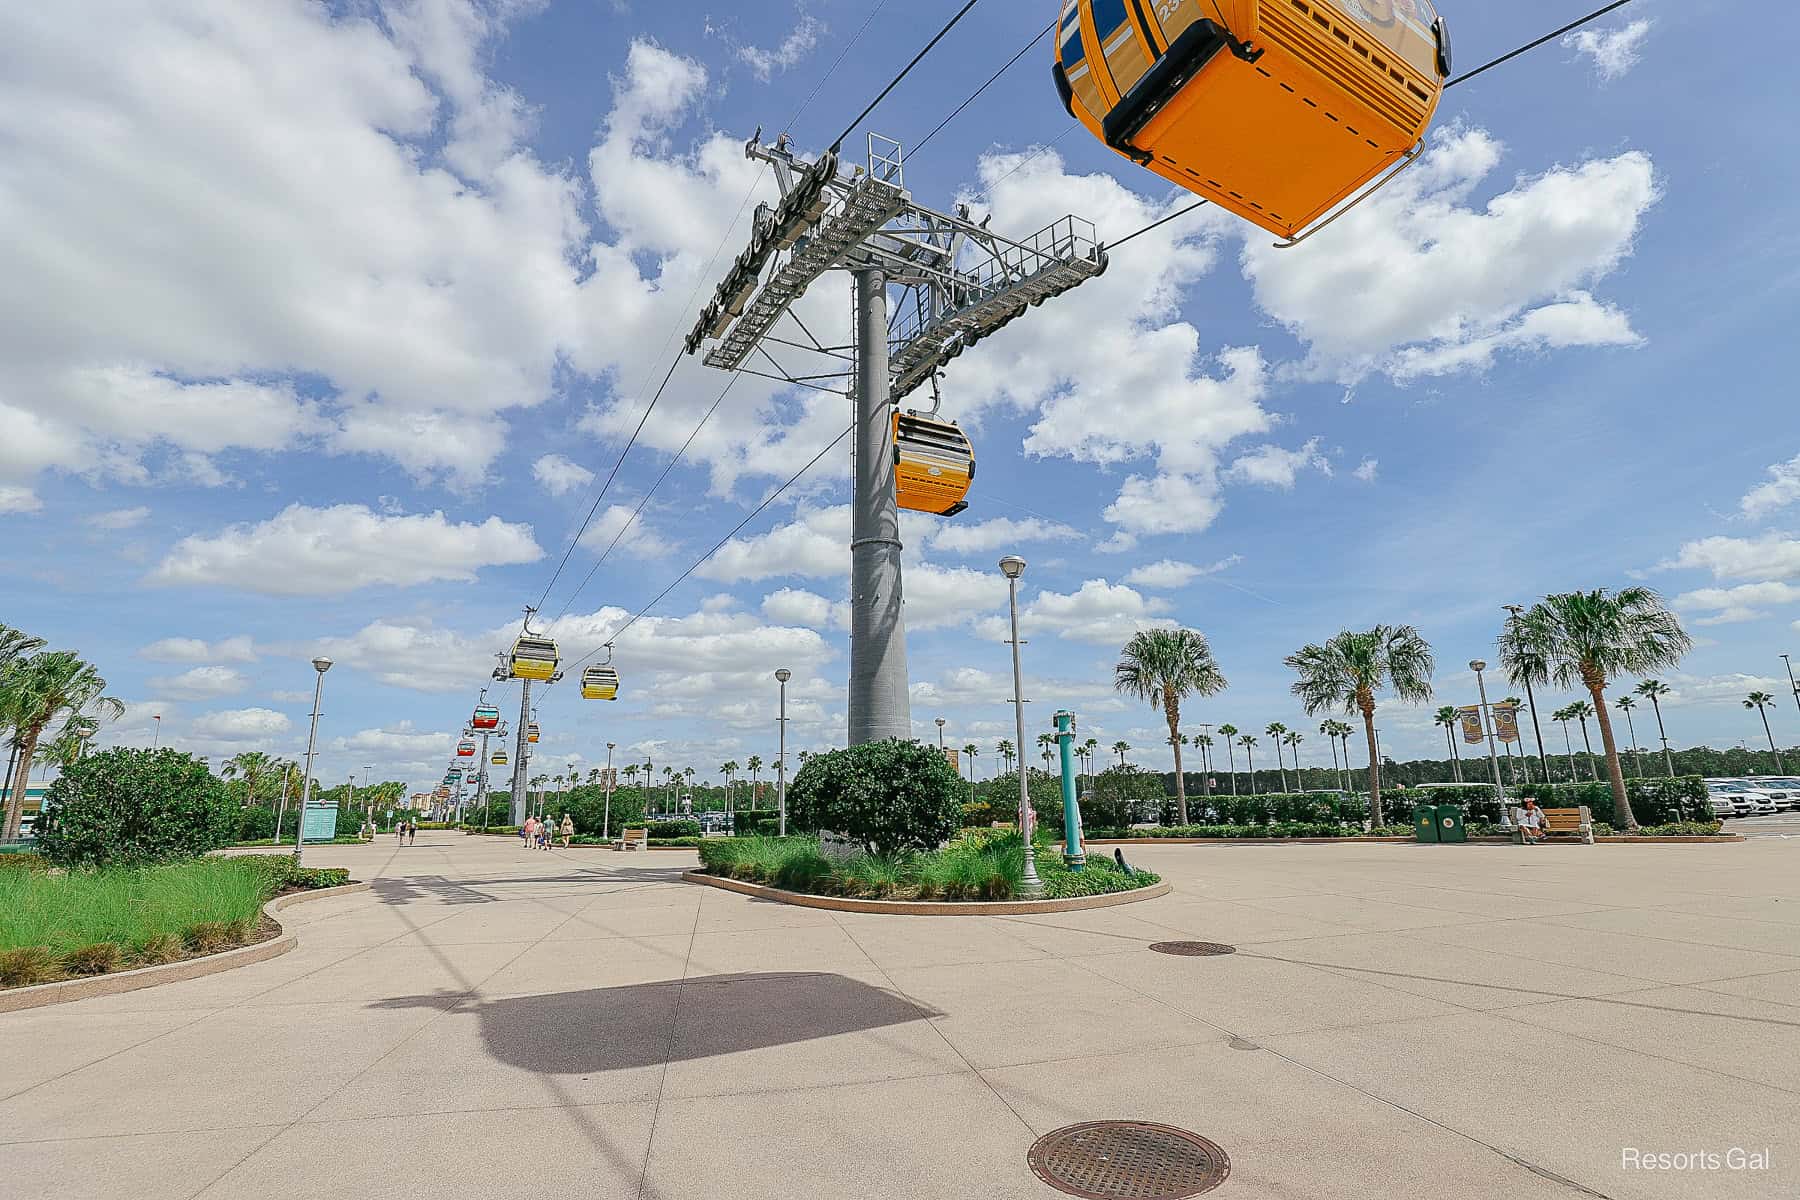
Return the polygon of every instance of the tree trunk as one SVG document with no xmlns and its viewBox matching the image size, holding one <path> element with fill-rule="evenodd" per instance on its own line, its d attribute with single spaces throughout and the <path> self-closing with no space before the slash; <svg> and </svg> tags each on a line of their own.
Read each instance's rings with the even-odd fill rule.
<svg viewBox="0 0 1800 1200">
<path fill-rule="evenodd" d="M 1581 724 L 1584 736 L 1584 747 L 1590 769 L 1590 779 L 1598 782 L 1598 774 L 1592 750 L 1587 727 L 1583 717 Z"/>
<path fill-rule="evenodd" d="M 1178 705 L 1165 689 L 1164 698 L 1164 709 L 1170 733 L 1170 741 L 1173 751 L 1179 824 L 1186 827 L 1189 823 L 1181 744 L 1178 728 L 1180 715 Z"/>
<path fill-rule="evenodd" d="M 1776 748 L 1766 713 L 1766 708 L 1759 705 L 1758 710 L 1765 728 L 1765 734 L 1769 743 L 1772 755 L 1774 756 L 1777 772 L 1784 772 L 1785 769 L 1782 764 L 1779 752 Z"/>
<path fill-rule="evenodd" d="M 1372 826 L 1379 827 L 1385 823 L 1380 790 L 1380 768 L 1374 724 L 1375 707 L 1372 696 L 1365 691 L 1359 698 L 1359 707 L 1363 715 L 1369 762 L 1368 771 L 1368 784 L 1370 799 L 1370 810 Z"/>
<path fill-rule="evenodd" d="M 22 822 L 22 810 L 28 784 L 30 768 L 44 724 L 38 724 L 21 730 L 17 742 L 17 762 L 14 769 L 13 786 L 6 800 L 4 831 L 0 836 L 10 839 L 19 838 Z"/>
<path fill-rule="evenodd" d="M 1631 809 L 1621 768 L 1611 722 L 1604 703 L 1605 678 L 1596 670 L 1588 669 L 1583 671 L 1583 679 L 1593 697 L 1607 764 L 1607 772 L 1614 799 L 1614 824 L 1616 828 L 1634 830 L 1638 828 L 1638 823 Z"/>
<path fill-rule="evenodd" d="M 1238 795 L 1235 773 L 1235 752 L 1231 741 L 1228 737 L 1227 744 L 1229 773 L 1230 777 L 1231 793 L 1234 797 Z"/>
<path fill-rule="evenodd" d="M 1669 749 L 1666 733 L 1660 713 L 1660 705 L 1657 695 L 1651 696 L 1659 730 L 1659 738 L 1662 744 L 1663 755 L 1665 759 L 1665 766 L 1668 777 L 1673 778 L 1675 774 Z"/>
</svg>

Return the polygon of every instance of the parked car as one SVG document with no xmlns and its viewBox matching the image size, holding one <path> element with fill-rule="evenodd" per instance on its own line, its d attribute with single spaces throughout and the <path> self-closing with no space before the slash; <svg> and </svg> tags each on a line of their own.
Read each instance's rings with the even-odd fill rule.
<svg viewBox="0 0 1800 1200">
<path fill-rule="evenodd" d="M 1770 796 L 1776 803 L 1779 808 L 1792 811 L 1800 810 L 1800 779 L 1789 777 L 1759 776 L 1739 780 L 1753 790 L 1762 792 Z"/>
<path fill-rule="evenodd" d="M 1739 803 L 1739 816 L 1772 815 L 1780 811 L 1780 805 L 1773 794 L 1742 779 L 1707 780 L 1709 792 L 1716 786 Z"/>
</svg>

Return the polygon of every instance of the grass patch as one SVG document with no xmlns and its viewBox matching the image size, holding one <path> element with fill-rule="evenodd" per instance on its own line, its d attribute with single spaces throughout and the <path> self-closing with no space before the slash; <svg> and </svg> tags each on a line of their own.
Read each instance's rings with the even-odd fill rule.
<svg viewBox="0 0 1800 1200">
<path fill-rule="evenodd" d="M 297 869 L 286 855 L 206 858 L 159 866 L 113 867 L 67 872 L 32 869 L 0 870 L 0 986 L 21 986 L 75 975 L 93 975 L 231 948 L 252 939 L 259 926 L 261 905 L 281 891 L 335 886 L 348 882 L 347 871 L 324 869 Z"/>
<path fill-rule="evenodd" d="M 803 893 L 873 899 L 962 901 L 1014 899 L 1019 893 L 1024 864 L 1023 843 L 1016 832 L 969 830 L 942 850 L 885 856 L 864 854 L 837 865 L 820 854 L 816 838 L 737 837 L 708 840 L 699 848 L 703 866 L 711 873 Z M 1127 875 L 1109 859 L 1093 858 L 1082 872 L 1068 870 L 1057 851 L 1041 845 L 1037 852 L 1037 869 L 1049 899 L 1130 891 L 1160 882 L 1158 875 L 1140 870 Z"/>
</svg>

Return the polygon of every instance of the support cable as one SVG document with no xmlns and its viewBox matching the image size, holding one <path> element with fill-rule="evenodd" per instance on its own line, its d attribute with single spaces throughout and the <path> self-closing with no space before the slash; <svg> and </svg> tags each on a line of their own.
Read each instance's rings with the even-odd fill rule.
<svg viewBox="0 0 1800 1200">
<path fill-rule="evenodd" d="M 968 0 L 963 6 L 837 137 L 832 144 L 832 151 L 840 150 L 843 142 L 859 126 L 962 19 L 974 7 L 978 0 Z"/>
<path fill-rule="evenodd" d="M 1036 35 L 1004 65 L 992 75 L 917 143 L 907 149 L 908 159 L 916 156 L 937 134 L 966 109 L 1003 75 L 1016 64 L 1052 31 L 1058 26 L 1054 21 Z"/>
</svg>

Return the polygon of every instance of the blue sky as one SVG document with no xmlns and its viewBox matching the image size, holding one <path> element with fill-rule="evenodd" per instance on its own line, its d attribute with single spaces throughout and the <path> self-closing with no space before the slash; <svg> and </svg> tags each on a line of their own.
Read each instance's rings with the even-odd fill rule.
<svg viewBox="0 0 1800 1200">
<path fill-rule="evenodd" d="M 0 15 L 0 207 L 14 243 L 0 298 L 0 545 L 12 582 L 1 618 L 91 657 L 131 709 L 102 739 L 141 743 L 161 712 L 164 741 L 211 755 L 304 749 L 313 653 L 332 653 L 320 770 L 433 780 L 509 626 L 543 591 L 674 347 L 740 237 L 743 197 L 773 194 L 740 147 L 759 124 L 817 153 L 956 7 L 828 0 L 754 6 L 449 0 L 329 5 L 182 0 L 131 5 L 62 4 Z M 1023 553 L 1033 731 L 1064 704 L 1102 741 L 1130 740 L 1145 763 L 1166 762 L 1154 713 L 1111 696 L 1109 664 L 1132 629 L 1173 620 L 1207 633 L 1233 686 L 1189 720 L 1313 728 L 1289 698 L 1282 655 L 1346 627 L 1411 621 L 1438 649 L 1441 702 L 1474 701 L 1468 658 L 1491 657 L 1500 604 L 1573 588 L 1648 582 L 1674 597 L 1700 644 L 1671 681 L 1670 737 L 1726 745 L 1761 737 L 1739 700 L 1753 687 L 1787 696 L 1779 653 L 1800 646 L 1800 433 L 1786 360 L 1800 261 L 1785 201 L 1796 189 L 1791 76 L 1749 71 L 1685 8 L 1641 0 L 1567 44 L 1553 44 L 1446 95 L 1425 161 L 1375 202 L 1296 252 L 1207 209 L 1119 250 L 1108 273 L 963 356 L 944 380 L 945 409 L 975 432 L 981 475 L 967 514 L 906 523 L 914 723 L 984 747 L 1010 734 L 998 556 Z M 835 454 L 620 641 L 621 701 L 583 704 L 564 686 L 542 703 L 546 761 L 603 762 L 605 742 L 704 771 L 774 749 L 772 669 L 792 667 L 796 749 L 842 739 L 847 461 Z M 567 645 L 584 652 L 652 597 L 848 422 L 845 401 L 742 381 L 586 588 L 571 594 L 726 381 L 686 360 L 547 601 Z M 1047 51 L 1026 58 L 906 165 L 913 196 L 939 208 L 963 198 L 1015 235 L 1074 211 L 1113 240 L 1186 202 L 1070 126 L 1049 84 Z M 1049 18 L 1052 8 L 989 0 L 873 116 L 865 128 L 915 142 Z M 1577 10 L 1470 5 L 1448 11 L 1464 67 L 1532 38 Z M 1442 751 L 1426 712 L 1389 709 L 1380 721 L 1393 754 Z M 827 330 L 847 324 L 848 280 L 828 276 L 802 310 Z M 1786 743 L 1800 742 L 1800 716 L 1788 705 L 1770 714 Z M 1800 33 L 1800 17 L 1771 11 L 1768 41 Z"/>
</svg>

